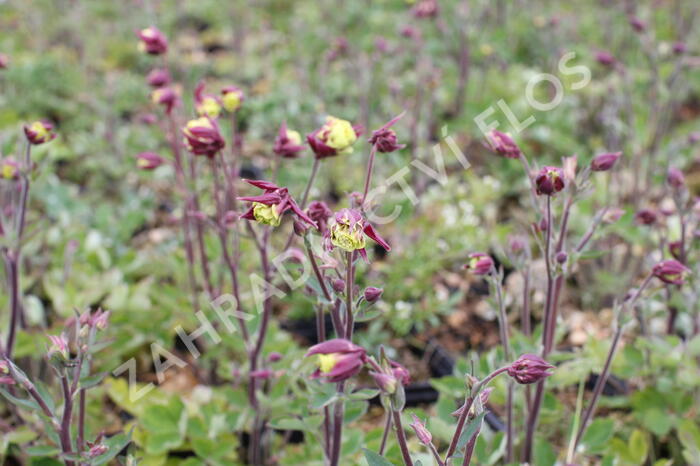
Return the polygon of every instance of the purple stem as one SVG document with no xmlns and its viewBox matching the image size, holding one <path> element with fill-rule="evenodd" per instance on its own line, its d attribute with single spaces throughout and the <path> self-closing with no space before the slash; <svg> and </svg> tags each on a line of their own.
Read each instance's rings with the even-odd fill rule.
<svg viewBox="0 0 700 466">
<path fill-rule="evenodd" d="M 376 144 L 373 144 L 370 153 L 368 161 L 364 187 L 361 205 L 364 206 L 365 200 L 367 196 L 371 182 L 372 174 L 376 152 L 377 149 Z"/>
<path fill-rule="evenodd" d="M 401 415 L 400 411 L 396 410 L 392 408 L 392 413 L 395 426 L 397 440 L 401 451 L 404 463 L 407 466 L 413 466 L 413 464 L 408 448 L 404 430 L 402 424 Z"/>
<path fill-rule="evenodd" d="M 386 412 L 386 419 L 385 428 L 382 437 L 378 454 L 383 457 L 389 433 L 391 429 L 393 421 L 392 414 L 391 412 Z"/>
<path fill-rule="evenodd" d="M 66 454 L 71 454 L 73 450 L 70 434 L 70 430 L 73 404 L 72 400 L 72 396 L 66 375 L 64 373 L 61 377 L 62 388 L 64 399 L 64 409 L 60 431 L 60 442 L 62 447 L 62 451 Z M 74 462 L 69 460 L 65 460 L 66 466 L 73 466 Z"/>
</svg>

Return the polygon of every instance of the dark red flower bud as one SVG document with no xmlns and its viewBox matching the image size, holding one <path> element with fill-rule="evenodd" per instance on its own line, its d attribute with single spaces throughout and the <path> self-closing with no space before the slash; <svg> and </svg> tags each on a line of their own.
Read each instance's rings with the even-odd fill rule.
<svg viewBox="0 0 700 466">
<path fill-rule="evenodd" d="M 623 152 L 615 152 L 613 153 L 607 153 L 601 154 L 595 157 L 591 162 L 591 171 L 606 171 L 610 170 L 621 156 Z"/>
<path fill-rule="evenodd" d="M 29 125 L 24 125 L 24 132 L 27 139 L 32 145 L 39 145 L 55 139 L 57 133 L 53 132 L 54 127 L 53 124 L 45 120 L 36 121 Z"/>
<path fill-rule="evenodd" d="M 372 304 L 378 301 L 381 297 L 383 293 L 383 289 L 374 287 L 367 287 L 363 292 L 364 298 L 368 303 Z"/>
<path fill-rule="evenodd" d="M 678 169 L 674 167 L 670 167 L 668 171 L 667 176 L 667 183 L 672 187 L 676 189 L 682 189 L 685 185 L 685 178 L 683 173 Z"/>
<path fill-rule="evenodd" d="M 158 167 L 162 165 L 165 161 L 162 157 L 157 154 L 153 152 L 142 152 L 137 155 L 137 165 L 139 169 L 146 170 L 153 170 Z"/>
<path fill-rule="evenodd" d="M 273 152 L 278 155 L 285 158 L 296 158 L 304 148 L 300 135 L 297 131 L 289 130 L 287 127 L 286 123 L 282 123 L 277 137 L 274 144 Z"/>
<path fill-rule="evenodd" d="M 151 99 L 153 103 L 158 104 L 164 106 L 167 114 L 170 114 L 175 107 L 179 104 L 179 96 L 172 88 L 168 87 L 162 87 L 154 90 L 151 94 Z"/>
<path fill-rule="evenodd" d="M 630 16 L 629 18 L 629 22 L 632 27 L 637 33 L 641 33 L 645 31 L 646 29 L 646 23 L 639 18 L 635 16 Z"/>
<path fill-rule="evenodd" d="M 196 155 L 204 155 L 211 158 L 215 156 L 219 151 L 225 147 L 225 142 L 216 121 L 208 117 L 199 117 L 201 118 L 189 121 L 183 131 L 186 145 L 191 152 Z"/>
<path fill-rule="evenodd" d="M 491 273 L 494 267 L 494 263 L 492 258 L 488 255 L 483 253 L 473 253 L 469 255 L 469 262 L 462 267 L 471 271 L 476 275 L 482 276 Z"/>
<path fill-rule="evenodd" d="M 545 166 L 540 171 L 535 180 L 537 194 L 542 195 L 542 194 L 550 196 L 564 189 L 565 185 L 563 171 L 557 167 Z"/>
<path fill-rule="evenodd" d="M 538 356 L 533 354 L 524 354 L 508 367 L 507 372 L 513 379 L 520 384 L 530 384 L 535 383 L 551 375 L 551 371 L 554 367 Z"/>
<path fill-rule="evenodd" d="M 523 154 L 518 146 L 508 134 L 496 130 L 492 130 L 487 134 L 487 139 L 491 148 L 499 154 L 508 158 L 517 159 Z"/>
<path fill-rule="evenodd" d="M 334 290 L 336 293 L 340 293 L 344 292 L 345 288 L 345 282 L 341 279 L 337 278 L 332 281 L 332 286 Z"/>
<path fill-rule="evenodd" d="M 140 40 L 139 49 L 144 52 L 153 55 L 157 55 L 164 54 L 167 50 L 168 45 L 165 37 L 158 29 L 153 26 L 140 30 L 137 34 Z"/>
<path fill-rule="evenodd" d="M 280 361 L 282 358 L 283 357 L 281 353 L 277 352 L 273 352 L 268 355 L 268 360 L 270 363 L 274 363 Z"/>
<path fill-rule="evenodd" d="M 158 88 L 162 87 L 170 83 L 170 75 L 167 69 L 153 69 L 147 76 L 147 82 L 151 87 Z"/>
<path fill-rule="evenodd" d="M 638 224 L 647 225 L 653 225 L 657 220 L 657 216 L 656 212 L 650 209 L 646 208 L 638 211 L 635 215 L 635 219 Z"/>
<path fill-rule="evenodd" d="M 681 55 L 687 52 L 687 47 L 685 43 L 683 42 L 677 41 L 679 42 L 675 42 L 672 46 L 672 49 L 673 53 L 677 55 Z"/>
<path fill-rule="evenodd" d="M 611 67 L 616 64 L 616 60 L 613 55 L 608 52 L 604 51 L 599 51 L 594 55 L 599 64 L 607 67 Z"/>
<path fill-rule="evenodd" d="M 682 246 L 682 242 L 680 241 L 674 241 L 669 243 L 668 248 L 670 253 L 675 259 L 680 260 Z"/>
<path fill-rule="evenodd" d="M 556 254 L 555 259 L 558 264 L 563 264 L 567 262 L 568 256 L 566 252 L 561 251 Z"/>
<path fill-rule="evenodd" d="M 332 212 L 326 203 L 322 201 L 312 201 L 309 205 L 306 210 L 307 215 L 314 221 L 316 222 L 322 234 L 324 232 L 328 229 L 328 221 L 333 214 Z"/>
<path fill-rule="evenodd" d="M 652 274 L 665 283 L 670 284 L 681 285 L 685 283 L 685 279 L 690 274 L 691 270 L 676 260 L 671 259 L 662 261 L 655 265 L 652 270 Z"/>
</svg>

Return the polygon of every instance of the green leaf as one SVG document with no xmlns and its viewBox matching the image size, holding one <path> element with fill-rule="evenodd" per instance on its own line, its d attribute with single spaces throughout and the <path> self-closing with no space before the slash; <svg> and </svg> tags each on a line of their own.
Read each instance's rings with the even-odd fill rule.
<svg viewBox="0 0 700 466">
<path fill-rule="evenodd" d="M 487 412 L 488 411 L 483 411 L 473 419 L 466 427 L 463 431 L 458 441 L 457 446 L 457 450 L 461 450 L 468 442 L 471 437 L 481 428 L 481 423 Z"/>
<path fill-rule="evenodd" d="M 581 441 L 581 444 L 584 449 L 588 451 L 598 451 L 598 449 L 604 446 L 612 436 L 614 431 L 614 423 L 612 419 L 595 419 L 588 427 Z"/>
<path fill-rule="evenodd" d="M 108 448 L 106 453 L 96 458 L 91 462 L 92 466 L 97 466 L 108 463 L 116 457 L 131 441 L 133 430 L 133 429 L 127 434 L 117 434 L 107 439 L 103 442 Z"/>
<path fill-rule="evenodd" d="M 54 456 L 58 455 L 62 452 L 59 447 L 48 445 L 44 445 L 40 446 L 35 446 L 27 447 L 23 450 L 30 456 Z"/>
<path fill-rule="evenodd" d="M 643 464 L 647 456 L 649 446 L 646 435 L 641 430 L 637 429 L 632 432 L 632 433 L 628 442 L 628 450 L 631 456 L 632 461 L 636 464 Z"/>
<path fill-rule="evenodd" d="M 538 437 L 535 441 L 534 446 L 533 458 L 534 460 L 533 464 L 540 466 L 551 466 L 555 464 L 557 456 L 550 442 L 546 440 Z"/>
<path fill-rule="evenodd" d="M 368 466 L 394 466 L 394 464 L 389 461 L 385 458 L 379 454 L 365 448 L 363 450 Z"/>
<path fill-rule="evenodd" d="M 347 397 L 352 400 L 368 400 L 373 398 L 377 396 L 381 391 L 377 389 L 363 389 L 353 392 Z"/>
</svg>

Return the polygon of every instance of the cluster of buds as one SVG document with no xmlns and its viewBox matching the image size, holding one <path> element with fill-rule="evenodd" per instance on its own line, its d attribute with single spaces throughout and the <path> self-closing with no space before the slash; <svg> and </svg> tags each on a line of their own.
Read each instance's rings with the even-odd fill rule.
<svg viewBox="0 0 700 466">
<path fill-rule="evenodd" d="M 610 170 L 621 156 L 623 152 L 616 152 L 612 153 L 604 153 L 597 156 L 592 160 L 590 166 L 592 171 L 598 171 L 596 172 L 606 171 Z"/>
<path fill-rule="evenodd" d="M 563 190 L 565 186 L 563 170 L 558 167 L 544 166 L 535 178 L 535 183 L 537 194 L 550 196 Z"/>
<path fill-rule="evenodd" d="M 324 125 L 308 135 L 307 140 L 317 159 L 321 159 L 338 155 L 345 155 L 353 152 L 353 145 L 361 133 L 360 129 L 353 126 L 349 121 L 336 118 L 332 116 L 328 116 Z"/>
<path fill-rule="evenodd" d="M 349 209 L 345 208 L 335 214 L 334 222 L 330 227 L 325 243 L 327 249 L 330 250 L 334 247 L 338 247 L 347 252 L 358 251 L 365 261 L 367 261 L 367 256 L 365 248 L 366 244 L 366 237 L 368 237 L 384 248 L 387 252 L 391 249 L 388 243 L 378 234 L 370 223 L 365 219 L 360 211 L 356 209 Z"/>
<path fill-rule="evenodd" d="M 237 198 L 240 200 L 252 203 L 248 211 L 239 217 L 244 219 L 253 220 L 265 225 L 275 226 L 279 226 L 281 222 L 281 217 L 287 210 L 292 210 L 298 219 L 315 228 L 318 228 L 316 224 L 298 205 L 290 195 L 287 188 L 277 186 L 273 183 L 261 180 L 244 180 L 249 184 L 265 191 L 262 195 Z"/>
<path fill-rule="evenodd" d="M 536 383 L 545 378 L 552 375 L 551 371 L 554 367 L 539 356 L 532 354 L 523 354 L 507 368 L 507 374 L 520 384 L 529 384 Z"/>
<path fill-rule="evenodd" d="M 57 335 L 49 335 L 47 336 L 51 344 L 47 352 L 47 356 L 50 360 L 54 360 L 64 362 L 68 360 L 70 356 L 69 352 L 68 341 L 64 333 Z"/>
<path fill-rule="evenodd" d="M 183 131 L 187 148 L 195 155 L 203 155 L 212 158 L 221 150 L 225 147 L 225 141 L 220 131 L 220 129 L 216 121 L 208 117 L 200 117 L 200 118 L 189 121 Z"/>
<path fill-rule="evenodd" d="M 343 381 L 354 376 L 359 373 L 367 360 L 366 352 L 364 348 L 354 344 L 348 340 L 339 338 L 326 341 L 315 345 L 310 348 L 304 357 L 317 356 L 317 363 L 318 367 L 310 377 L 314 379 L 321 378 L 330 383 L 335 383 Z"/>
<path fill-rule="evenodd" d="M 463 264 L 463 269 L 469 270 L 474 274 L 478 276 L 482 276 L 490 274 L 494 269 L 494 262 L 492 258 L 488 255 L 484 253 L 476 252 L 478 253 L 471 253 L 468 257 L 468 261 L 464 266 Z"/>
<path fill-rule="evenodd" d="M 508 134 L 495 130 L 491 130 L 487 135 L 487 140 L 491 148 L 498 154 L 508 158 L 517 159 L 523 154 L 518 146 Z"/>
<path fill-rule="evenodd" d="M 35 121 L 29 125 L 25 125 L 23 129 L 28 142 L 34 145 L 38 145 L 54 140 L 57 134 L 53 131 L 54 127 L 52 123 L 44 120 L 40 121 Z"/>
<path fill-rule="evenodd" d="M 207 117 L 213 119 L 217 119 L 221 111 L 221 107 L 218 97 L 204 93 L 205 84 L 202 80 L 197 86 L 194 93 L 195 101 L 195 110 L 200 117 Z"/>
<path fill-rule="evenodd" d="M 399 144 L 397 138 L 395 131 L 390 128 L 406 113 L 404 112 L 394 118 L 377 130 L 373 132 L 368 141 L 375 147 L 378 152 L 383 153 L 390 153 L 404 148 L 406 144 Z"/>
<path fill-rule="evenodd" d="M 147 152 L 149 151 L 139 153 L 136 158 L 137 160 L 137 165 L 139 169 L 146 170 L 148 171 L 153 170 L 162 165 L 165 161 L 161 156 L 153 152 Z"/>
<path fill-rule="evenodd" d="M 153 26 L 137 31 L 137 35 L 140 40 L 139 45 L 139 50 L 151 55 L 160 55 L 167 52 L 168 45 L 167 40 L 163 33 Z"/>
<path fill-rule="evenodd" d="M 235 112 L 239 109 L 243 102 L 245 97 L 243 91 L 239 88 L 233 85 L 229 85 L 224 87 L 221 91 L 222 96 L 221 99 L 222 104 L 225 110 L 231 113 Z"/>
<path fill-rule="evenodd" d="M 278 155 L 284 158 L 296 158 L 304 148 L 300 134 L 296 131 L 288 129 L 286 123 L 282 123 L 274 143 L 273 152 Z"/>
<path fill-rule="evenodd" d="M 101 309 L 98 309 L 94 312 L 87 311 L 80 316 L 79 322 L 81 326 L 85 326 L 89 328 L 95 328 L 98 330 L 104 330 L 107 326 L 110 313 L 109 311 L 105 311 Z"/>
<path fill-rule="evenodd" d="M 691 272 L 689 268 L 685 266 L 677 260 L 671 259 L 669 260 L 665 260 L 660 262 L 653 267 L 652 272 L 653 276 L 668 284 L 683 285 L 687 277 Z"/>
</svg>

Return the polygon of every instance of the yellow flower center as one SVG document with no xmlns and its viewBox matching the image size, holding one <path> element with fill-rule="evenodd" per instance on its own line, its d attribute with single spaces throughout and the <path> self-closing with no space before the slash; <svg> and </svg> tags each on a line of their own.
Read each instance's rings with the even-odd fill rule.
<svg viewBox="0 0 700 466">
<path fill-rule="evenodd" d="M 329 354 L 318 354 L 318 360 L 319 370 L 323 373 L 328 373 L 332 371 L 336 364 L 338 359 L 335 353 Z"/>
<path fill-rule="evenodd" d="M 286 135 L 290 142 L 291 142 L 296 145 L 300 145 L 301 143 L 301 136 L 299 132 L 292 130 L 286 130 Z"/>
<path fill-rule="evenodd" d="M 4 164 L 2 167 L 2 174 L 3 178 L 7 179 L 11 179 L 15 177 L 16 173 L 16 167 L 8 163 L 9 164 Z"/>
<path fill-rule="evenodd" d="M 141 30 L 141 35 L 146 38 L 150 39 L 155 37 L 156 36 L 155 32 L 151 27 Z"/>
<path fill-rule="evenodd" d="M 253 214 L 255 218 L 259 223 L 274 226 L 279 226 L 281 222 L 281 216 L 277 210 L 275 205 L 268 205 L 260 203 L 253 203 Z"/>
<path fill-rule="evenodd" d="M 217 100 L 212 97 L 205 97 L 202 101 L 197 107 L 197 113 L 201 116 L 208 116 L 211 118 L 216 118 L 220 115 L 221 107 L 217 101 Z"/>
<path fill-rule="evenodd" d="M 228 92 L 223 95 L 222 99 L 223 107 L 229 112 L 235 112 L 239 108 L 241 104 L 241 100 L 239 92 Z"/>
<path fill-rule="evenodd" d="M 340 224 L 335 224 L 331 229 L 331 240 L 332 244 L 348 252 L 350 252 L 365 248 L 365 241 L 364 232 L 359 228 L 351 229 L 348 225 Z"/>
<path fill-rule="evenodd" d="M 349 154 L 353 152 L 352 144 L 357 140 L 357 136 L 350 122 L 348 121 L 329 116 L 320 134 L 320 139 L 324 141 L 326 145 L 334 149 L 340 154 Z"/>
<path fill-rule="evenodd" d="M 49 132 L 41 121 L 37 121 L 31 124 L 30 128 L 31 130 L 36 133 L 38 139 L 43 140 L 47 139 L 49 136 Z"/>
</svg>

